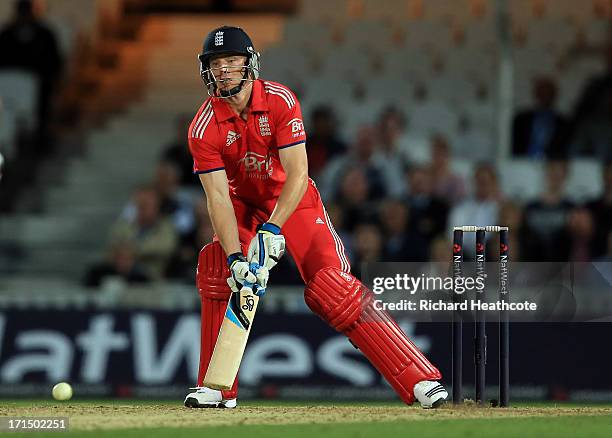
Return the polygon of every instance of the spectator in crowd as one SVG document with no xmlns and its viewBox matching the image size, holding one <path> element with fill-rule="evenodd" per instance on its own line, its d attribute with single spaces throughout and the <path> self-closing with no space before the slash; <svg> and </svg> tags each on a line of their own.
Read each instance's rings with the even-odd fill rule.
<svg viewBox="0 0 612 438">
<path fill-rule="evenodd" d="M 161 213 L 168 216 L 172 221 L 178 232 L 182 235 L 192 232 L 195 226 L 195 218 L 193 208 L 193 200 L 190 194 L 180 189 L 180 169 L 173 163 L 167 161 L 163 161 L 158 164 L 153 182 L 161 201 L 160 208 Z"/>
<path fill-rule="evenodd" d="M 111 245 L 107 261 L 93 266 L 87 272 L 83 282 L 86 287 L 100 287 L 108 278 L 120 278 L 128 284 L 144 284 L 150 282 L 150 277 L 142 266 L 137 262 L 136 255 L 136 249 L 134 245 L 131 241 L 116 241 Z"/>
<path fill-rule="evenodd" d="M 309 174 L 315 178 L 319 175 L 329 160 L 338 155 L 343 154 L 346 150 L 346 145 L 340 138 L 337 132 L 337 128 L 338 124 L 332 108 L 326 105 L 322 105 L 315 108 L 311 115 L 311 125 L 308 130 L 308 158 Z"/>
<path fill-rule="evenodd" d="M 327 200 L 334 199 L 340 187 L 340 181 L 345 174 L 352 168 L 360 168 L 365 172 L 370 190 L 370 194 L 373 198 L 377 198 L 386 196 L 384 177 L 383 176 L 385 169 L 375 162 L 374 158 L 377 147 L 376 138 L 376 132 L 372 126 L 364 125 L 358 129 L 355 144 L 352 146 L 347 154 L 340 155 L 328 163 L 321 175 L 317 180 L 320 182 L 320 190 L 323 198 Z"/>
<path fill-rule="evenodd" d="M 345 248 L 345 252 L 350 261 L 352 258 L 352 235 L 346 230 L 345 219 L 345 213 L 339 205 L 333 202 L 328 202 L 326 205 L 326 210 L 328 214 L 329 218 L 339 237 Z"/>
<path fill-rule="evenodd" d="M 384 242 L 382 260 L 390 262 L 401 262 L 426 261 L 428 254 L 428 246 L 426 240 L 419 234 L 409 229 L 408 225 L 409 221 L 409 210 L 407 204 L 401 201 L 393 199 L 389 199 L 382 204 L 380 219 L 384 233 Z"/>
<path fill-rule="evenodd" d="M 432 174 L 430 168 L 426 166 L 412 166 L 407 172 L 409 191 L 407 198 L 407 203 L 410 209 L 410 229 L 422 237 L 428 245 L 435 235 L 443 234 L 446 230 L 449 208 L 447 203 L 433 195 Z"/>
<path fill-rule="evenodd" d="M 470 225 L 481 226 L 485 226 L 498 223 L 500 202 L 503 200 L 499 189 L 496 169 L 492 164 L 486 163 L 479 163 L 474 170 L 474 187 L 475 189 L 473 197 L 468 198 L 453 207 L 449 216 L 449 221 L 450 225 L 446 235 L 450 235 L 452 226 Z M 472 233 L 464 237 L 464 257 L 469 258 L 474 256 L 475 238 Z"/>
<path fill-rule="evenodd" d="M 612 91 L 607 91 L 608 93 L 602 103 L 603 107 L 601 111 L 596 112 L 580 121 L 575 125 L 569 149 L 570 156 L 592 156 L 604 161 L 612 160 Z"/>
<path fill-rule="evenodd" d="M 403 152 L 406 149 L 401 145 L 405 139 L 404 135 L 406 123 L 403 115 L 399 110 L 394 107 L 387 107 L 381 114 L 379 118 L 377 135 L 380 140 L 380 146 L 374 155 L 373 160 L 377 168 L 382 170 L 383 181 L 385 188 L 385 192 L 388 196 L 395 197 L 400 197 L 405 195 L 406 191 L 405 185 L 399 182 L 403 180 L 402 176 L 404 167 L 406 164 Z"/>
<path fill-rule="evenodd" d="M 344 222 L 345 230 L 352 232 L 357 224 L 366 221 L 372 220 L 375 216 L 375 209 L 372 203 L 370 195 L 370 187 L 365 172 L 356 166 L 344 174 L 340 183 L 340 188 L 335 200 L 336 204 L 343 210 Z"/>
<path fill-rule="evenodd" d="M 188 283 L 192 283 L 195 277 L 195 270 L 200 249 L 212 240 L 214 232 L 208 213 L 206 206 L 206 199 L 202 196 L 195 206 L 195 220 L 196 226 L 187 234 L 181 236 L 176 249 L 171 259 L 168 264 L 165 276 L 173 279 L 182 280 Z"/>
<path fill-rule="evenodd" d="M 465 195 L 466 190 L 464 181 L 462 177 L 452 172 L 450 165 L 450 147 L 446 138 L 441 135 L 434 135 L 431 139 L 430 147 L 431 149 L 431 176 L 433 185 L 432 194 L 451 205 L 463 199 Z"/>
<path fill-rule="evenodd" d="M 612 230 L 612 161 L 608 161 L 605 165 L 602 172 L 603 186 L 603 193 L 600 198 L 587 204 L 587 207 L 590 211 L 594 220 L 595 235 L 593 239 L 593 253 L 594 257 L 601 257 L 607 250 L 607 236 Z"/>
<path fill-rule="evenodd" d="M 193 173 L 193 160 L 189 151 L 187 141 L 187 132 L 191 121 L 191 117 L 186 115 L 182 115 L 177 119 L 176 128 L 176 137 L 173 142 L 166 147 L 160 160 L 173 163 L 178 167 L 180 175 L 180 184 L 183 186 L 195 186 L 199 188 L 200 184 L 199 179 Z"/>
<path fill-rule="evenodd" d="M 135 243 L 137 261 L 146 269 L 147 274 L 156 279 L 161 278 L 165 272 L 168 262 L 174 251 L 178 240 L 177 232 L 171 222 L 162 216 L 160 209 L 161 200 L 156 189 L 151 186 L 145 186 L 138 189 L 134 195 L 135 214 L 134 219 L 122 218 L 112 227 L 110 240 L 112 244 L 118 241 L 131 241 Z"/>
<path fill-rule="evenodd" d="M 576 262 L 587 262 L 592 260 L 592 239 L 594 234 L 593 219 L 589 210 L 583 207 L 579 207 L 574 209 L 570 214 L 568 220 L 568 230 L 570 237 L 570 245 L 569 260 Z"/>
<path fill-rule="evenodd" d="M 568 122 L 555 107 L 557 95 L 557 86 L 553 78 L 546 76 L 542 76 L 535 79 L 533 83 L 533 91 L 534 107 L 520 112 L 515 115 L 513 122 L 512 137 L 513 155 L 517 157 L 528 157 L 538 159 L 546 157 L 564 157 L 567 153 Z"/>
<path fill-rule="evenodd" d="M 585 85 L 574 109 L 574 123 L 578 123 L 599 113 L 607 112 L 609 97 L 612 92 L 612 39 L 610 39 L 604 51 L 604 57 L 607 67 L 605 71 L 595 75 L 586 81 Z"/>
<path fill-rule="evenodd" d="M 406 188 L 404 184 L 398 183 L 398 181 L 402 181 L 402 176 L 404 172 L 404 168 L 408 162 L 406 151 L 407 150 L 405 133 L 406 123 L 404 116 L 397 108 L 391 106 L 384 109 L 379 116 L 376 128 L 375 135 L 378 140 L 378 144 L 375 152 L 372 158 L 372 162 L 382 174 L 384 190 L 387 196 L 397 198 L 406 195 Z"/>
<path fill-rule="evenodd" d="M 612 160 L 612 39 L 608 44 L 605 53 L 607 68 L 605 72 L 590 79 L 584 89 L 575 108 L 573 124 L 573 133 L 570 146 L 570 152 L 571 156 L 582 155 L 593 155 L 603 160 Z"/>
<path fill-rule="evenodd" d="M 523 211 L 520 205 L 513 201 L 505 200 L 500 204 L 499 219 L 499 225 L 509 227 L 510 231 L 508 235 L 510 251 L 512 255 L 512 260 L 517 261 L 522 261 L 522 255 L 520 243 L 524 239 L 523 218 Z M 487 250 L 487 259 L 496 260 L 499 256 L 499 248 L 496 241 L 495 245 L 488 245 Z"/>
<path fill-rule="evenodd" d="M 547 161 L 545 173 L 545 189 L 538 199 L 526 206 L 524 212 L 524 232 L 521 244 L 523 251 L 523 261 L 567 261 L 570 254 L 570 238 L 568 232 L 568 219 L 573 207 L 572 203 L 565 197 L 565 187 L 568 170 L 568 162 L 561 160 Z"/>
<path fill-rule="evenodd" d="M 351 263 L 351 271 L 356 277 L 361 279 L 363 263 L 371 263 L 381 261 L 383 249 L 383 237 L 379 226 L 373 222 L 362 222 L 355 228 L 354 237 L 354 257 Z"/>
<path fill-rule="evenodd" d="M 167 161 L 160 161 L 156 169 L 155 176 L 151 186 L 155 189 L 160 200 L 160 211 L 162 215 L 166 216 L 170 219 L 178 233 L 182 236 L 190 235 L 194 231 L 195 225 L 195 218 L 193 208 L 193 203 L 191 195 L 186 191 L 181 190 L 179 183 L 180 174 L 179 169 L 174 163 Z M 125 208 L 122 216 L 131 222 L 136 215 L 136 210 L 135 201 L 131 201 Z"/>
<path fill-rule="evenodd" d="M 448 238 L 446 234 L 435 237 L 431 242 L 429 249 L 429 258 L 431 262 L 436 263 L 451 263 L 452 242 Z"/>
<path fill-rule="evenodd" d="M 38 115 L 38 141 L 41 146 L 46 145 L 48 124 L 50 115 L 52 96 L 61 73 L 62 67 L 62 61 L 54 33 L 37 16 L 36 3 L 32 0 L 17 0 L 15 4 L 15 18 L 0 30 L 0 69 L 21 69 L 33 74 L 38 78 L 39 84 Z M 45 149 L 41 148 L 38 152 L 39 154 L 46 153 Z"/>
</svg>

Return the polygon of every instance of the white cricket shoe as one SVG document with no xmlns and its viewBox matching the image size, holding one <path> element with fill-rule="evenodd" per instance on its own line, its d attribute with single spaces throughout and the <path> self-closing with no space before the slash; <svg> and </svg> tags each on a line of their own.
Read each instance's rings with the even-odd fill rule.
<svg viewBox="0 0 612 438">
<path fill-rule="evenodd" d="M 421 381 L 415 385 L 413 390 L 416 399 L 420 402 L 422 407 L 427 409 L 432 408 L 436 408 L 443 404 L 448 397 L 448 393 L 444 387 L 437 381 Z"/>
<path fill-rule="evenodd" d="M 237 403 L 236 399 L 222 399 L 222 391 L 203 387 L 189 388 L 196 391 L 187 394 L 184 404 L 186 407 L 195 408 L 227 408 L 229 409 L 237 407 Z"/>
</svg>

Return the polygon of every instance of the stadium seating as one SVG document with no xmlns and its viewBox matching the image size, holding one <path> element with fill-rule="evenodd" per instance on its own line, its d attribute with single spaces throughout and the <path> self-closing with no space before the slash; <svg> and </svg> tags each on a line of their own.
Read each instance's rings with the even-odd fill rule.
<svg viewBox="0 0 612 438">
<path fill-rule="evenodd" d="M 569 20 L 560 18 L 549 18 L 536 21 L 530 21 L 526 29 L 527 45 L 529 47 L 543 48 L 548 50 L 552 50 L 556 52 L 561 51 L 565 48 L 570 46 L 576 42 L 576 28 Z"/>
<path fill-rule="evenodd" d="M 361 124 L 375 122 L 382 109 L 392 103 L 406 113 L 409 135 L 420 141 L 436 133 L 447 136 L 453 153 L 452 169 L 464 177 L 470 187 L 473 163 L 497 156 L 495 98 L 499 55 L 492 2 L 431 0 L 417 1 L 388 0 L 378 1 L 319 0 L 300 2 L 299 14 L 284 21 L 278 18 L 259 24 L 257 19 L 239 16 L 236 22 L 256 32 L 258 48 L 263 52 L 261 77 L 286 83 L 298 93 L 307 126 L 312 108 L 327 103 L 338 112 L 341 136 L 350 141 Z M 175 117 L 184 112 L 195 112 L 207 95 L 197 74 L 196 52 L 201 46 L 203 30 L 213 27 L 214 18 L 148 18 L 137 40 L 120 55 L 129 65 L 132 79 L 144 83 L 144 92 L 138 101 L 106 123 L 87 132 L 85 154 L 67 165 L 61 183 L 42 190 L 46 208 L 44 217 L 21 215 L 1 219 L 0 239 L 21 235 L 29 256 L 19 267 L 24 275 L 41 272 L 76 278 L 82 273 L 84 263 L 100 256 L 109 226 L 137 184 L 147 181 L 162 148 L 173 137 Z M 531 80 L 539 74 L 550 73 L 559 81 L 559 108 L 569 114 L 585 81 L 602 69 L 602 61 L 592 56 L 568 56 L 582 33 L 587 44 L 601 44 L 607 37 L 610 20 L 595 15 L 594 1 L 546 0 L 542 11 L 533 0 L 513 0 L 509 2 L 515 25 L 515 109 L 531 104 Z M 101 13 L 112 16 L 120 1 L 87 1 L 76 11 L 68 0 L 48 2 L 51 24 L 61 29 L 60 44 L 69 52 L 79 34 L 95 27 Z M 7 73 L 0 77 L 1 115 L 10 129 L 0 128 L 0 149 L 21 120 L 33 120 L 34 83 L 20 74 Z M 500 169 L 502 192 L 525 202 L 538 195 L 542 186 L 542 163 L 508 159 Z M 573 161 L 567 190 L 574 199 L 596 196 L 601 190 L 600 165 L 592 160 Z M 8 16 L 7 2 L 0 2 L 0 17 Z M 478 4 L 483 4 L 483 15 L 474 13 Z"/>
<path fill-rule="evenodd" d="M 201 45 L 201 28 L 211 28 L 214 18 L 207 22 L 187 17 L 171 20 L 150 20 L 142 30 L 142 39 L 126 46 L 120 54 L 122 67 L 104 86 L 111 92 L 113 84 L 127 76 L 140 83 L 147 83 L 146 91 L 136 103 L 104 124 L 89 130 L 83 147 L 86 153 L 70 162 L 61 172 L 61 177 L 41 191 L 45 214 L 41 217 L 31 214 L 19 214 L 0 219 L 0 241 L 13 241 L 15 236 L 20 236 L 19 243 L 26 255 L 13 266 L 14 275 L 32 276 L 37 274 L 78 280 L 87 265 L 104 256 L 108 230 L 131 195 L 133 189 L 149 180 L 162 150 L 174 137 L 176 119 L 178 115 L 186 112 L 194 114 L 206 97 L 206 91 L 199 76 L 196 55 Z M 258 19 L 246 16 L 241 25 L 251 29 L 261 29 L 256 33 L 264 41 L 280 37 L 280 22 L 276 17 L 258 24 Z M 159 50 L 149 50 L 151 42 L 162 29 L 167 38 L 162 42 L 156 41 Z M 127 94 L 132 86 L 128 81 L 122 91 Z"/>
<path fill-rule="evenodd" d="M 479 128 L 475 127 L 464 131 L 459 131 L 456 135 L 451 137 L 452 142 L 454 146 L 453 151 L 456 155 L 470 159 L 476 162 L 481 161 L 491 161 L 495 150 L 495 139 L 491 128 Z"/>
<path fill-rule="evenodd" d="M 434 102 L 426 105 L 435 107 L 446 102 L 448 109 L 436 108 L 434 112 L 448 114 L 442 120 L 449 120 L 460 102 L 459 116 L 467 116 L 481 126 L 492 121 L 486 114 L 490 107 L 479 104 L 476 90 L 480 87 L 487 88 L 491 100 L 496 92 L 495 74 L 499 57 L 496 47 L 497 35 L 494 17 L 495 5 L 490 2 L 471 0 L 451 2 L 441 0 L 404 2 L 389 0 L 384 3 L 337 1 L 330 10 L 345 11 L 348 17 L 331 17 L 318 2 L 301 2 L 301 13 L 287 22 L 285 42 L 267 54 L 264 65 L 270 66 L 271 78 L 297 86 L 314 82 L 311 86 L 303 86 L 307 110 L 320 98 L 308 94 L 328 91 L 335 82 L 326 78 L 346 78 L 350 85 L 337 84 L 334 94 L 336 98 L 347 102 L 354 81 L 364 84 L 369 99 L 385 98 L 392 103 L 400 103 L 408 113 L 419 112 L 412 99 L 414 87 L 422 84 L 428 90 L 428 99 Z M 532 80 L 544 73 L 556 77 L 560 85 L 559 105 L 562 110 L 570 112 L 582 84 L 599 69 L 600 61 L 565 56 L 579 41 L 581 30 L 588 44 L 601 43 L 608 34 L 609 20 L 602 18 L 594 21 L 597 2 L 516 0 L 509 2 L 517 45 L 514 49 L 515 109 L 532 104 Z M 356 101 L 354 105 L 344 105 L 348 120 L 363 120 Z M 399 94 L 394 87 L 386 87 L 386 83 L 398 84 L 397 77 L 410 81 Z M 459 137 L 484 139 L 487 135 L 477 126 L 478 133 L 462 132 Z M 416 116 L 417 129 L 424 130 L 431 128 L 423 120 L 431 116 Z M 453 122 L 444 122 L 442 130 L 452 132 Z M 317 65 L 313 52 L 322 67 L 317 71 L 308 68 Z M 357 20 L 348 19 L 353 11 L 359 11 Z M 312 52 L 299 50 L 310 45 Z M 340 41 L 334 41 L 334 34 L 341 35 Z"/>
<path fill-rule="evenodd" d="M 513 198 L 522 201 L 529 201 L 536 197 L 543 189 L 543 163 L 531 160 L 513 160 L 500 167 L 499 172 L 500 184 L 504 193 Z"/>
<path fill-rule="evenodd" d="M 576 159 L 571 161 L 567 184 L 567 192 L 569 197 L 577 203 L 583 203 L 585 199 L 593 199 L 601 195 L 602 191 L 602 163 L 598 161 L 590 159 Z"/>
<path fill-rule="evenodd" d="M 360 48 L 361 50 L 384 49 L 394 44 L 395 27 L 387 21 L 368 19 L 363 20 L 357 20 L 349 22 L 343 34 L 343 39 L 346 44 Z"/>
<path fill-rule="evenodd" d="M 378 53 L 380 58 L 383 71 L 386 75 L 403 77 L 409 80 L 423 79 L 431 75 L 433 68 L 433 61 L 431 54 L 421 49 L 399 48 L 399 49 L 391 47 Z"/>
<path fill-rule="evenodd" d="M 458 126 L 458 115 L 447 105 L 443 102 L 439 101 L 428 100 L 421 102 L 415 102 L 411 109 L 409 119 L 410 129 L 421 134 L 427 134 L 440 133 L 451 138 Z"/>
</svg>

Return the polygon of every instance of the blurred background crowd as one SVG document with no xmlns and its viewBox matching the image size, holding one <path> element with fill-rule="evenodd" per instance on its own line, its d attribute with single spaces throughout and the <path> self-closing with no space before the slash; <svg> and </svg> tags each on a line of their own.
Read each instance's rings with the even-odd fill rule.
<svg viewBox="0 0 612 438">
<path fill-rule="evenodd" d="M 325 1 L 270 1 L 252 2 L 84 1 L 77 12 L 68 0 L 2 2 L 0 40 L 0 149 L 4 162 L 0 199 L 0 272 L 4 276 L 46 275 L 97 288 L 110 276 L 138 284 L 167 280 L 193 284 L 198 251 L 213 235 L 204 197 L 187 149 L 187 126 L 207 92 L 199 80 L 195 57 L 208 30 L 219 24 L 213 13 L 238 11 L 233 21 L 251 34 L 262 55 L 262 77 L 289 85 L 301 100 L 308 140 L 309 167 L 357 275 L 364 261 L 449 261 L 452 225 L 509 225 L 513 261 L 585 261 L 612 260 L 612 34 L 609 27 L 612 5 L 609 0 L 512 0 L 502 3 L 484 0 Z M 301 282 L 289 256 L 273 273 L 276 284 Z M 497 28 L 497 8 L 507 5 L 510 53 L 504 49 L 503 31 Z M 512 72 L 511 103 L 502 101 L 502 68 Z"/>
</svg>

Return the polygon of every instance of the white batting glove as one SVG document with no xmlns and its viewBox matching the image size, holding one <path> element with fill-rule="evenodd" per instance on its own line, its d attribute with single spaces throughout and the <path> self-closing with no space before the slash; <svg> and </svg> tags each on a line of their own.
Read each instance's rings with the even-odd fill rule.
<svg viewBox="0 0 612 438">
<path fill-rule="evenodd" d="M 233 282 L 235 287 L 239 288 L 246 283 L 254 284 L 257 280 L 256 276 L 250 270 L 250 265 L 242 254 L 237 252 L 229 256 L 227 260 Z"/>
<path fill-rule="evenodd" d="M 226 279 L 228 285 L 234 294 L 239 292 L 241 288 L 239 284 L 237 284 L 235 280 L 231 276 Z"/>
<path fill-rule="evenodd" d="M 267 283 L 269 278 L 269 272 L 268 268 L 264 267 L 260 267 L 257 265 L 254 272 L 257 279 L 256 284 L 262 288 L 264 289 L 267 287 Z M 252 266 L 255 264 L 251 264 Z"/>
<path fill-rule="evenodd" d="M 261 297 L 265 295 L 266 289 L 258 284 L 256 282 L 255 284 L 245 283 L 246 286 L 251 288 L 254 294 Z M 228 277 L 227 282 L 233 293 L 239 293 L 242 288 L 235 281 L 232 277 Z"/>
<path fill-rule="evenodd" d="M 270 223 L 265 223 L 259 226 L 256 234 L 250 243 L 247 254 L 247 258 L 249 262 L 258 264 L 261 268 L 272 269 L 278 262 L 285 252 L 285 238 L 280 232 L 280 227 Z"/>
<path fill-rule="evenodd" d="M 230 268 L 231 276 L 227 278 L 227 282 L 233 293 L 238 293 L 243 286 L 251 287 L 256 295 L 264 296 L 266 287 L 269 276 L 269 271 L 254 263 L 248 263 L 245 257 L 240 253 L 236 253 L 228 256 L 228 263 Z"/>
</svg>

